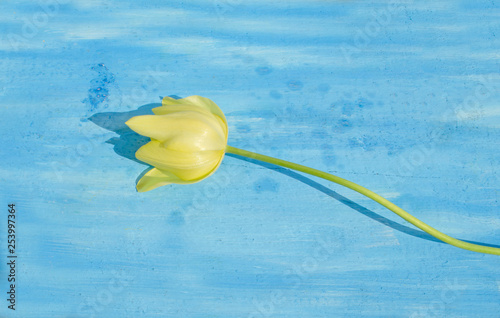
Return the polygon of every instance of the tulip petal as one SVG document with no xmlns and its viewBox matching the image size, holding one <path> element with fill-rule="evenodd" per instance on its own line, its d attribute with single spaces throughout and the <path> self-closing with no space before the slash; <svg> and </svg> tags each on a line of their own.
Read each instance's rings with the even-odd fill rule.
<svg viewBox="0 0 500 318">
<path fill-rule="evenodd" d="M 130 119 L 126 123 L 131 129 L 140 134 L 165 143 L 171 150 L 190 151 L 215 150 L 224 150 L 227 142 L 227 137 L 223 128 L 215 116 L 207 116 L 199 112 L 187 111 L 163 115 L 151 115 L 137 116 Z"/>
<path fill-rule="evenodd" d="M 165 106 L 181 104 L 189 104 L 197 106 L 209 110 L 212 114 L 216 115 L 221 118 L 224 123 L 227 123 L 225 116 L 221 109 L 211 100 L 207 98 L 198 95 L 194 95 L 181 99 L 174 99 L 170 97 L 164 97 L 162 101 L 162 105 Z"/>
<path fill-rule="evenodd" d="M 212 113 L 208 109 L 193 105 L 183 104 L 171 104 L 173 105 L 162 106 L 151 109 L 155 115 L 163 115 L 180 112 L 187 111 L 191 111 L 202 112 L 208 115 L 212 116 L 216 119 L 223 131 L 227 142 L 228 130 L 227 123 L 225 118 L 223 116 L 222 118 Z"/>
<path fill-rule="evenodd" d="M 173 104 L 175 105 L 161 106 L 152 109 L 153 113 L 156 115 L 164 115 L 177 112 L 190 111 L 200 112 L 204 113 L 208 115 L 214 115 L 207 109 L 205 109 L 195 105 L 181 104 Z"/>
<path fill-rule="evenodd" d="M 175 175 L 183 181 L 191 181 L 200 180 L 208 175 L 217 167 L 221 159 L 224 155 L 224 150 L 192 151 L 181 151 L 165 148 L 165 145 L 156 140 L 153 140 L 140 148 L 136 153 L 136 158 L 153 166 L 159 169 L 164 170 Z"/>
<path fill-rule="evenodd" d="M 146 192 L 154 189 L 158 187 L 170 184 L 180 179 L 174 175 L 170 175 L 156 168 L 153 168 L 147 172 L 138 182 L 136 186 L 138 192 Z"/>
<path fill-rule="evenodd" d="M 209 175 L 200 178 L 191 180 L 183 180 L 173 174 L 163 170 L 156 168 L 152 168 L 137 182 L 136 188 L 138 192 L 145 192 L 153 190 L 159 187 L 171 184 L 190 184 L 195 183 L 203 179 Z M 210 174 L 211 174 L 216 170 L 214 169 Z"/>
</svg>

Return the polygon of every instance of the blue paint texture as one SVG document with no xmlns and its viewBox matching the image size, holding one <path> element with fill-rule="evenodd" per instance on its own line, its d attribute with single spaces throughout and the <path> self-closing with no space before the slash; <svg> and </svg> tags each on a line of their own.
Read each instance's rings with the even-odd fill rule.
<svg viewBox="0 0 500 318">
<path fill-rule="evenodd" d="M 109 92 L 108 86 L 114 82 L 115 80 L 114 76 L 108 69 L 104 64 L 100 63 L 95 66 L 91 66 L 91 70 L 97 72 L 97 76 L 90 81 L 90 87 L 88 91 L 88 96 L 83 102 L 89 104 L 89 111 L 93 112 L 97 110 L 104 103 L 103 108 L 107 108 L 109 104 L 105 104 L 108 98 Z"/>
<path fill-rule="evenodd" d="M 225 112 L 229 125 L 229 144 L 321 169 L 358 183 L 382 195 L 434 227 L 462 240 L 500 246 L 500 61 L 500 1 L 299 1 L 227 0 L 145 1 L 21 0 L 0 3 L 0 128 L 0 189 L 2 193 L 0 291 L 0 317 L 45 318 L 140 317 L 500 317 L 500 257 L 464 251 L 437 241 L 361 195 L 340 187 L 287 170 L 232 155 L 227 155 L 216 174 L 194 185 L 169 185 L 144 194 L 135 192 L 135 182 L 149 167 L 134 158 L 134 152 L 149 140 L 132 132 L 123 122 L 133 116 L 148 114 L 161 102 L 161 96 L 185 97 L 197 94 L 213 99 Z M 7 206 L 15 202 L 17 210 L 16 312 L 7 309 Z"/>
</svg>

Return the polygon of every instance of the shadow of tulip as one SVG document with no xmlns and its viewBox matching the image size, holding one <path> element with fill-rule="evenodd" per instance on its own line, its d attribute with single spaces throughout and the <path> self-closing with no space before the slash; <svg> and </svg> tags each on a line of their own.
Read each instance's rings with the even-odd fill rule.
<svg viewBox="0 0 500 318">
<path fill-rule="evenodd" d="M 134 161 L 148 167 L 140 174 L 136 180 L 136 182 L 152 167 L 136 159 L 135 156 L 135 152 L 142 146 L 150 141 L 150 137 L 141 136 L 130 129 L 125 123 L 127 121 L 134 116 L 147 115 L 153 114 L 152 109 L 161 106 L 161 103 L 150 103 L 142 106 L 135 110 L 127 112 L 105 112 L 92 115 L 88 120 L 101 127 L 110 131 L 117 133 L 120 137 L 114 137 L 106 141 L 106 143 L 112 144 L 114 152 L 123 157 Z"/>
<path fill-rule="evenodd" d="M 145 164 L 135 158 L 135 152 L 143 145 L 150 141 L 150 137 L 141 136 L 130 129 L 125 123 L 127 121 L 134 116 L 147 115 L 152 115 L 152 109 L 161 106 L 160 102 L 150 104 L 144 105 L 135 110 L 127 112 L 104 112 L 95 114 L 88 119 L 95 124 L 110 131 L 117 133 L 120 137 L 114 137 L 106 141 L 114 146 L 113 148 L 116 153 L 121 156 L 139 163 Z"/>
<path fill-rule="evenodd" d="M 343 196 L 323 185 L 301 174 L 295 172 L 291 170 L 253 159 L 233 154 L 226 154 L 229 156 L 252 163 L 277 172 L 281 173 L 297 180 L 312 187 L 325 194 L 335 199 L 341 203 L 362 214 L 382 224 L 400 232 L 422 239 L 439 243 L 446 244 L 438 239 L 424 232 L 398 223 L 384 217 L 366 208 Z M 496 245 L 473 241 L 463 240 L 465 242 L 492 247 L 500 248 L 500 246 Z"/>
</svg>

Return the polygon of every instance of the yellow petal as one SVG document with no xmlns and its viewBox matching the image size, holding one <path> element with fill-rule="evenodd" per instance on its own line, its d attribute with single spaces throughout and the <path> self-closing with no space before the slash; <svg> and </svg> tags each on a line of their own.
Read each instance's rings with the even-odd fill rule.
<svg viewBox="0 0 500 318">
<path fill-rule="evenodd" d="M 198 95 L 194 95 L 181 99 L 174 99 L 170 97 L 164 97 L 162 101 L 162 105 L 165 106 L 181 104 L 189 104 L 197 106 L 209 110 L 212 114 L 216 115 L 221 118 L 224 123 L 227 123 L 225 116 L 221 109 L 211 100 L 207 98 Z"/>
<path fill-rule="evenodd" d="M 130 119 L 126 123 L 130 128 L 140 134 L 162 142 L 170 149 L 184 151 L 217 150 L 225 149 L 227 141 L 227 137 L 223 128 L 215 116 L 209 115 L 205 115 L 199 112 L 189 111 L 184 111 L 163 115 L 151 115 L 137 116 Z"/>
<path fill-rule="evenodd" d="M 192 180 L 183 180 L 173 174 L 166 171 L 155 168 L 151 168 L 138 182 L 136 188 L 138 192 L 145 192 L 150 191 L 159 187 L 170 184 L 190 184 L 195 183 L 205 178 L 201 178 Z"/>
<path fill-rule="evenodd" d="M 160 169 L 173 174 L 184 181 L 192 181 L 197 179 L 201 179 L 209 175 L 218 165 L 224 155 L 224 150 L 192 151 L 182 151 L 167 149 L 160 141 L 153 140 L 140 148 L 136 153 L 136 158 Z"/>
<path fill-rule="evenodd" d="M 186 104 L 173 104 L 175 105 L 162 106 L 154 108 L 152 110 L 155 115 L 165 115 L 171 113 L 186 111 L 190 111 L 201 112 L 208 115 L 214 115 L 207 109 L 205 109 L 198 106 Z"/>
<path fill-rule="evenodd" d="M 138 192 L 144 192 L 152 190 L 158 187 L 170 184 L 180 179 L 174 175 L 170 175 L 163 172 L 156 168 L 153 168 L 147 172 L 138 182 L 136 186 Z"/>
</svg>

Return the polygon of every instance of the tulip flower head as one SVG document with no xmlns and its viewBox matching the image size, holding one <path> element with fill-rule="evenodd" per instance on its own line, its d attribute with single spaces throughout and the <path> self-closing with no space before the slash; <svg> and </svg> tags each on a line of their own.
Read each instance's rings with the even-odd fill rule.
<svg viewBox="0 0 500 318">
<path fill-rule="evenodd" d="M 137 133 L 151 138 L 150 142 L 140 148 L 136 153 L 137 159 L 153 166 L 137 183 L 137 190 L 142 193 L 172 183 L 181 184 L 191 184 L 205 179 L 216 171 L 223 159 L 227 145 L 228 129 L 226 118 L 218 106 L 210 99 L 195 95 L 177 100 L 166 96 L 162 101 L 162 106 L 152 109 L 154 115 L 135 116 L 125 123 Z"/>
</svg>

